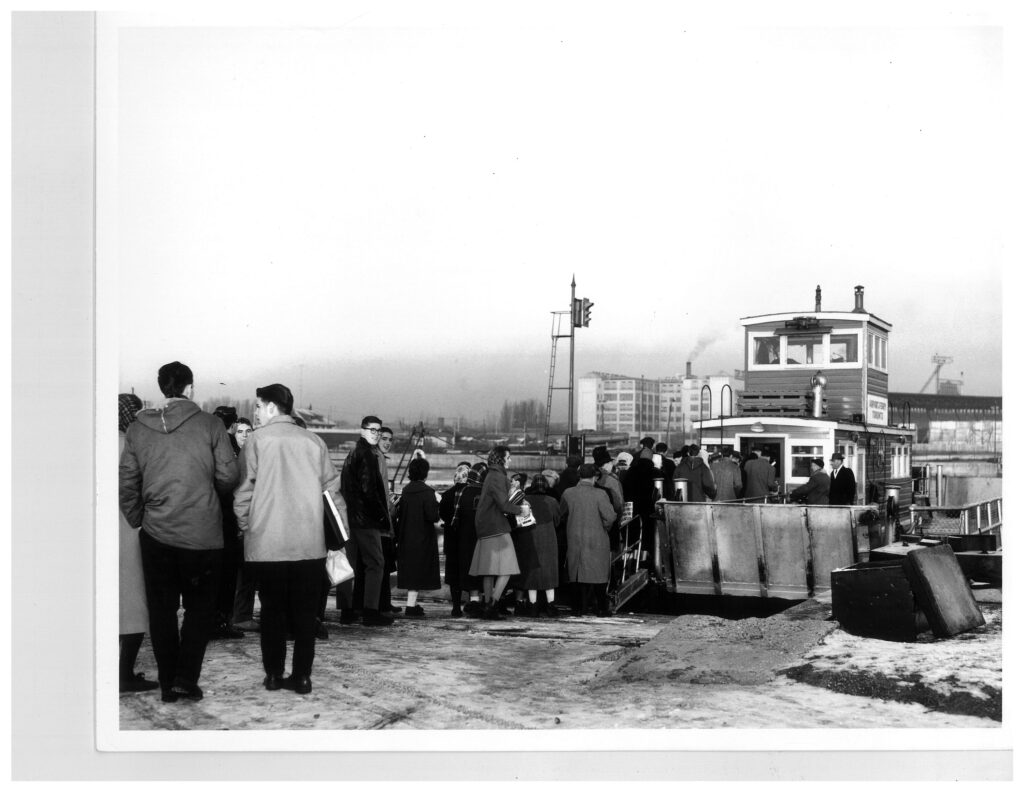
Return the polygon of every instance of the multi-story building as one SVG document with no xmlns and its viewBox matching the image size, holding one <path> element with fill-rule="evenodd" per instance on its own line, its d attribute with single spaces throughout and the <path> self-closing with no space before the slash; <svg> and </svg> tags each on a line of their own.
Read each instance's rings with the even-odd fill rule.
<svg viewBox="0 0 1024 785">
<path fill-rule="evenodd" d="M 618 374 L 594 372 L 581 377 L 577 382 L 577 426 L 580 431 L 624 432 L 636 439 L 649 435 L 674 446 L 693 440 L 693 422 L 708 417 L 718 417 L 724 404 L 726 417 L 735 412 L 735 393 L 743 389 L 742 372 L 722 373 L 701 377 L 695 376 L 688 361 L 685 373 L 661 378 L 634 377 Z"/>
</svg>

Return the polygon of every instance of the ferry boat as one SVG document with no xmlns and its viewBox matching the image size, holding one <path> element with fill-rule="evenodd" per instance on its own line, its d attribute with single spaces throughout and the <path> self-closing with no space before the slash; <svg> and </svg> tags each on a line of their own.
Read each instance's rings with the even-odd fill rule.
<svg viewBox="0 0 1024 785">
<path fill-rule="evenodd" d="M 814 309 L 744 317 L 745 389 L 721 408 L 727 415 L 702 417 L 695 425 L 699 443 L 708 453 L 734 451 L 746 458 L 754 449 L 774 463 L 780 491 L 771 497 L 724 502 L 696 502 L 677 496 L 670 480 L 664 479 L 651 560 L 642 560 L 637 519 L 625 514 L 619 523 L 623 547 L 615 561 L 609 590 L 614 606 L 620 606 L 650 583 L 669 593 L 800 599 L 830 590 L 832 572 L 869 559 L 872 551 L 894 543 L 913 514 L 912 452 L 917 437 L 914 425 L 889 408 L 889 338 L 893 324 L 864 308 L 864 287 L 856 286 L 851 311 L 822 310 L 820 286 L 816 289 Z M 790 491 L 808 481 L 815 457 L 827 464 L 834 453 L 840 453 L 858 481 L 854 504 L 839 506 L 788 503 Z M 711 412 L 709 388 L 707 409 L 702 395 L 702 414 Z"/>
</svg>

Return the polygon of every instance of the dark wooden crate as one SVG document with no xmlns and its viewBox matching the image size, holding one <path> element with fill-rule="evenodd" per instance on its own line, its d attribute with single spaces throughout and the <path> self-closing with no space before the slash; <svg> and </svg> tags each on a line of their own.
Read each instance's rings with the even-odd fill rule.
<svg viewBox="0 0 1024 785">
<path fill-rule="evenodd" d="M 920 631 L 927 629 L 927 621 L 917 604 L 902 560 L 864 562 L 832 571 L 831 576 L 833 615 L 843 628 L 852 634 L 895 641 L 913 642 Z"/>
</svg>

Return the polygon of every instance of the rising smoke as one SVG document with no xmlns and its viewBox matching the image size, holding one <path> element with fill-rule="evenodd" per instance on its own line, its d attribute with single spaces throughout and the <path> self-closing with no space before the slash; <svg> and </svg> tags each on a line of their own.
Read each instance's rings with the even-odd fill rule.
<svg viewBox="0 0 1024 785">
<path fill-rule="evenodd" d="M 709 347 L 723 337 L 721 334 L 709 333 L 699 336 L 694 347 L 691 351 L 688 358 L 688 362 L 693 362 Z"/>
</svg>

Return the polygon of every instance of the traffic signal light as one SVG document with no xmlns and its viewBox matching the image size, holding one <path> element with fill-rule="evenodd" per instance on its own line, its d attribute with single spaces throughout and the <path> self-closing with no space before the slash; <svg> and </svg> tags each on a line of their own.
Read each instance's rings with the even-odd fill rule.
<svg viewBox="0 0 1024 785">
<path fill-rule="evenodd" d="M 582 434 L 578 436 L 569 436 L 567 442 L 567 455 L 573 455 L 584 456 L 586 448 L 586 444 L 585 435 Z"/>
<path fill-rule="evenodd" d="M 594 304 L 587 298 L 574 298 L 572 306 L 572 322 L 574 327 L 585 327 L 589 325 L 591 317 L 591 310 Z"/>
</svg>

